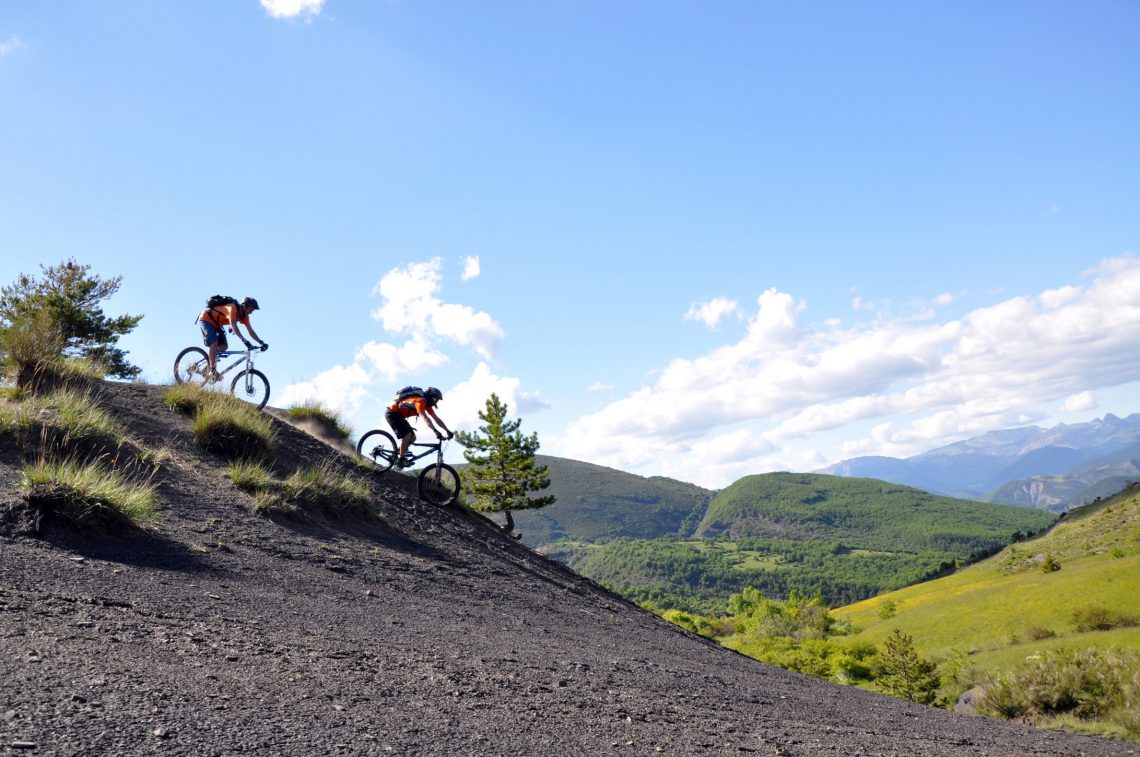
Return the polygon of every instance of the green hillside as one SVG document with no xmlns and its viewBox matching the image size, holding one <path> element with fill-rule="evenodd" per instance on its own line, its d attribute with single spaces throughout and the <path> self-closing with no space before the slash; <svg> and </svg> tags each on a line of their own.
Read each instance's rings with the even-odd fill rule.
<svg viewBox="0 0 1140 757">
<path fill-rule="evenodd" d="M 1074 510 L 1043 537 L 1009 546 L 995 556 L 946 577 L 893 592 L 836 610 L 835 615 L 849 619 L 859 631 L 852 639 L 878 643 L 896 628 L 914 637 L 917 646 L 933 654 L 950 655 L 954 649 L 965 653 L 982 666 L 1008 660 L 1019 660 L 1046 648 L 1076 644 L 1097 644 L 1105 638 L 1098 632 L 1076 630 L 1073 613 L 1084 608 L 1100 607 L 1111 612 L 1140 615 L 1140 487 L 1134 485 L 1116 497 Z M 1123 631 L 1121 640 L 1140 646 L 1140 626 Z M 896 609 L 892 617 L 882 617 L 885 602 Z M 1046 562 L 1058 569 L 1045 572 Z"/>
<path fill-rule="evenodd" d="M 526 540 L 581 573 L 637 601 L 703 612 L 719 612 L 730 595 L 749 586 L 780 598 L 794 590 L 812 595 L 819 593 L 830 605 L 851 602 L 952 570 L 956 564 L 994 551 L 1018 536 L 1039 532 L 1057 517 L 1038 510 L 956 500 L 874 480 L 807 474 L 767 474 L 745 478 L 715 496 L 701 488 L 665 479 L 645 479 L 602 467 L 545 457 L 559 504 L 547 509 L 515 516 Z"/>
<path fill-rule="evenodd" d="M 1035 533 L 1048 526 L 1056 515 L 1010 506 L 989 504 L 934 495 L 917 489 L 873 479 L 851 478 L 818 474 L 774 473 L 744 477 L 715 496 L 696 532 L 700 536 L 737 538 L 758 537 L 779 539 L 840 541 L 851 546 L 867 549 L 948 552 L 962 559 L 1007 543 L 1014 533 Z"/>
<path fill-rule="evenodd" d="M 616 538 L 654 538 L 691 533 L 714 493 L 695 485 L 661 477 L 644 477 L 597 465 L 561 458 L 538 455 L 537 462 L 550 468 L 551 487 L 542 493 L 556 496 L 556 504 L 534 511 L 520 511 L 513 514 L 516 526 L 529 546 L 536 547 L 563 539 L 592 542 Z"/>
</svg>

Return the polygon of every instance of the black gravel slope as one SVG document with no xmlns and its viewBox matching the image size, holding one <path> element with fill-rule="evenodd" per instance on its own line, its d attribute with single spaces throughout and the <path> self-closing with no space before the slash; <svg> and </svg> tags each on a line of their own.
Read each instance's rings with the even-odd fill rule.
<svg viewBox="0 0 1140 757">
<path fill-rule="evenodd" d="M 364 474 L 373 479 L 376 513 L 369 517 L 306 516 L 270 519 L 250 513 L 251 500 L 228 483 L 224 461 L 199 452 L 188 435 L 186 419 L 161 405 L 161 387 L 106 384 L 99 399 L 125 424 L 134 443 L 172 452 L 159 475 L 162 517 L 153 530 L 113 536 L 77 533 L 49 524 L 37 536 L 18 493 L 19 458 L 11 440 L 0 440 L 0 751 L 16 754 L 212 754 L 803 755 L 1124 755 L 1138 752 L 1134 746 L 954 714 L 800 676 L 746 658 L 680 630 L 499 534 L 479 517 L 461 510 L 432 508 L 418 501 L 405 476 Z M 282 423 L 276 464 L 283 475 L 303 463 L 332 459 L 349 471 L 354 463 L 311 436 Z"/>
</svg>

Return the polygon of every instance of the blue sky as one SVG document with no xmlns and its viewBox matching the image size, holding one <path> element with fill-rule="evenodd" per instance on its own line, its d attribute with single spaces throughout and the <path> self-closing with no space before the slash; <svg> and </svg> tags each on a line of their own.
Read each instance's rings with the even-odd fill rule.
<svg viewBox="0 0 1140 757">
<path fill-rule="evenodd" d="M 814 469 L 861 453 L 907 456 L 995 428 L 1085 420 L 1140 410 L 1140 6 L 1134 2 L 794 3 L 738 2 L 486 2 L 266 0 L 17 3 L 0 0 L 0 282 L 71 256 L 124 283 L 107 310 L 146 314 L 138 330 L 122 341 L 149 381 L 167 382 L 174 354 L 197 339 L 193 319 L 209 293 L 253 294 L 263 303 L 253 325 L 273 346 L 258 362 L 273 382 L 272 405 L 314 397 L 342 411 L 359 432 L 376 426 L 395 386 L 440 385 L 444 421 L 470 430 L 488 393 L 498 391 L 550 453 L 719 487 L 749 472 Z"/>
</svg>

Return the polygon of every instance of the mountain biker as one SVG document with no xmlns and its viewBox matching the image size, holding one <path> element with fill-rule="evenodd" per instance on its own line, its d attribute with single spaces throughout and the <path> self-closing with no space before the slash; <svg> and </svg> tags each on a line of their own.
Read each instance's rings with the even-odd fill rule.
<svg viewBox="0 0 1140 757">
<path fill-rule="evenodd" d="M 224 327 L 229 325 L 233 333 L 239 337 L 248 349 L 252 349 L 252 345 L 241 333 L 238 324 L 244 324 L 253 339 L 257 340 L 262 351 L 268 350 L 268 344 L 259 337 L 249 322 L 249 315 L 260 308 L 257 300 L 251 297 L 245 297 L 240 301 L 206 308 L 198 317 L 197 323 L 202 333 L 204 344 L 208 347 L 209 377 L 212 381 L 221 378 L 216 369 L 217 352 L 229 349 Z"/>
<path fill-rule="evenodd" d="M 401 469 L 413 464 L 406 458 L 408 447 L 416 441 L 416 435 L 407 418 L 422 415 L 427 424 L 441 441 L 444 437 L 431 422 L 433 418 L 447 433 L 447 438 L 451 439 L 454 435 L 436 413 L 434 408 L 443 397 L 442 392 L 436 387 L 427 387 L 421 396 L 414 396 L 403 400 L 398 399 L 389 406 L 385 416 L 387 422 L 400 441 L 399 455 L 394 466 Z"/>
</svg>

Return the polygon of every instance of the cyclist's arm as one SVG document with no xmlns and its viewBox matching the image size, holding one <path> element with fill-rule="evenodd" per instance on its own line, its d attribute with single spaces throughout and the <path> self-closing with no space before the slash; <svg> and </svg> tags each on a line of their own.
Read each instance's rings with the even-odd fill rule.
<svg viewBox="0 0 1140 757">
<path fill-rule="evenodd" d="M 251 336 L 260 344 L 264 343 L 254 330 L 251 324 L 247 322 L 245 325 Z"/>
<path fill-rule="evenodd" d="M 444 422 L 439 417 L 431 407 L 427 407 L 425 418 L 430 428 L 438 434 L 439 433 L 432 424 L 428 416 L 435 419 L 449 436 L 452 434 Z"/>
</svg>

